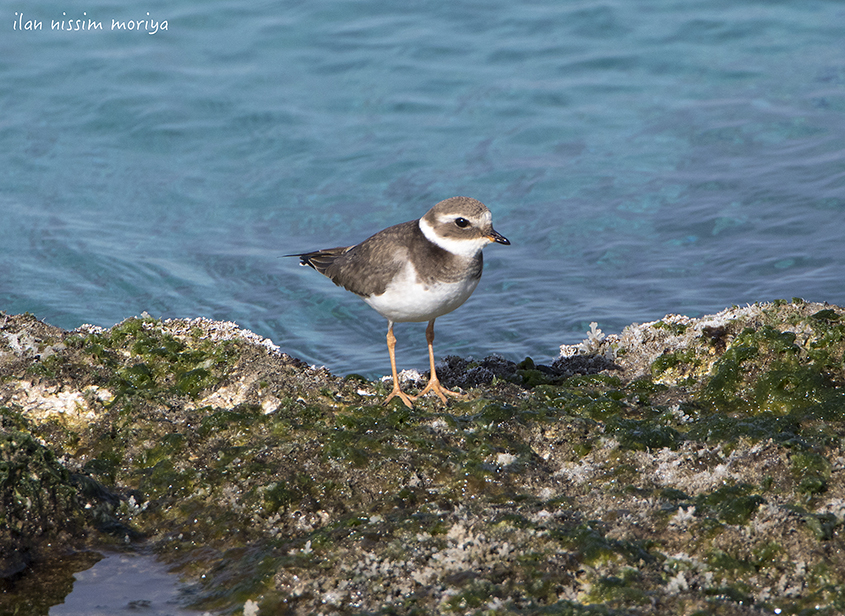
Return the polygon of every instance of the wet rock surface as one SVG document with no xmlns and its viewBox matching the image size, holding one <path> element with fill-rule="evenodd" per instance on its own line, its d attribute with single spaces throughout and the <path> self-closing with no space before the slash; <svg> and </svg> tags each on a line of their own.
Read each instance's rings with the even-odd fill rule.
<svg viewBox="0 0 845 616">
<path fill-rule="evenodd" d="M 735 308 L 699 320 L 675 315 L 606 336 L 593 326 L 583 344 L 561 348 L 561 357 L 549 366 L 495 356 L 477 360 L 447 357 L 437 369 L 444 386 L 466 390 L 467 398 L 444 407 L 436 398 L 421 399 L 412 411 L 398 402 L 380 406 L 390 384 L 308 366 L 232 322 L 132 318 L 107 330 L 89 326 L 65 332 L 27 315 L 0 315 L 0 596 L 0 612 L 13 603 L 20 614 L 45 612 L 23 598 L 40 566 L 96 547 L 151 548 L 190 582 L 196 607 L 216 613 L 303 614 L 839 614 L 845 612 L 845 495 L 843 437 L 845 433 L 845 312 L 840 307 L 794 301 Z M 418 376 L 410 375 L 406 388 L 423 385 Z"/>
</svg>

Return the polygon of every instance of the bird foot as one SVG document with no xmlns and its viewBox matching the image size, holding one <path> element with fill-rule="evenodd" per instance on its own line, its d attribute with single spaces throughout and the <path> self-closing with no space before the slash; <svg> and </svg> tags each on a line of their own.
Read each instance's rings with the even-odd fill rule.
<svg viewBox="0 0 845 616">
<path fill-rule="evenodd" d="M 398 384 L 395 384 L 392 391 L 384 401 L 383 404 L 385 406 L 395 397 L 400 398 L 405 405 L 409 408 L 413 408 L 413 401 L 416 397 L 411 397 L 406 394 L 399 388 Z"/>
<path fill-rule="evenodd" d="M 415 400 L 430 392 L 434 392 L 439 397 L 443 403 L 448 403 L 447 396 L 459 399 L 465 398 L 466 394 L 453 391 L 443 388 L 439 381 L 436 377 L 432 377 L 429 381 L 424 389 L 420 393 L 415 396 L 411 396 L 411 400 Z"/>
</svg>

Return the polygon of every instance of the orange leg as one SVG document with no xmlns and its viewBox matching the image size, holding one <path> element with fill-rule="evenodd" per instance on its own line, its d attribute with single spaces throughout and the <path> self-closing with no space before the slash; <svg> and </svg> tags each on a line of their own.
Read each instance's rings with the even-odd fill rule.
<svg viewBox="0 0 845 616">
<path fill-rule="evenodd" d="M 434 333 L 434 318 L 429 323 L 426 330 L 426 339 L 428 344 L 428 348 L 430 361 L 430 378 L 426 386 L 418 395 L 411 399 L 416 399 L 424 395 L 432 390 L 445 404 L 447 401 L 446 395 L 457 398 L 463 398 L 464 394 L 448 390 L 442 387 L 436 374 L 433 349 Z"/>
<path fill-rule="evenodd" d="M 393 331 L 393 322 L 388 320 L 387 343 L 389 352 L 393 382 L 393 390 L 385 400 L 383 404 L 386 405 L 389 401 L 395 397 L 399 397 L 408 408 L 413 408 L 412 398 L 402 392 L 399 386 L 399 381 L 397 373 L 395 358 L 395 344 L 396 340 Z"/>
</svg>

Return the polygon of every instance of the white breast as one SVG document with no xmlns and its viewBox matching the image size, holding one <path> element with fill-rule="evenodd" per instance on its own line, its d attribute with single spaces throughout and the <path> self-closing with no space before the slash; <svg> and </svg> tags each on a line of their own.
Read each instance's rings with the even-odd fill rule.
<svg viewBox="0 0 845 616">
<path fill-rule="evenodd" d="M 418 282 L 416 273 L 410 262 L 404 269 L 391 282 L 383 294 L 363 298 L 365 302 L 387 319 L 394 322 L 416 322 L 429 321 L 453 311 L 464 303 L 471 295 L 477 286 L 480 279 L 469 277 L 459 282 L 425 285 Z"/>
</svg>

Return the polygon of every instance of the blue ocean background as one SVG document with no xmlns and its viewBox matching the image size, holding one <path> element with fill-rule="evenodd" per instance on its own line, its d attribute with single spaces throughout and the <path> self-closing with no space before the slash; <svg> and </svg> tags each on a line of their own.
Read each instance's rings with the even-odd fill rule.
<svg viewBox="0 0 845 616">
<path fill-rule="evenodd" d="M 112 325 L 144 310 L 157 317 L 197 317 L 230 320 L 273 340 L 282 350 L 338 373 L 387 374 L 386 322 L 360 300 L 283 254 L 358 242 L 384 227 L 419 217 L 436 202 L 456 194 L 476 197 L 491 207 L 496 229 L 513 243 L 485 249 L 485 274 L 473 297 L 459 310 L 438 320 L 436 354 L 553 361 L 561 344 L 581 341 L 592 320 L 608 333 L 673 312 L 696 316 L 751 302 L 794 297 L 845 304 L 845 7 L 841 0 L 803 2 L 692 0 L 455 2 L 174 0 L 134 4 L 95 0 L 85 3 L 38 1 L 4 3 L 0 16 L 0 311 L 30 312 L 56 326 Z M 424 324 L 398 324 L 399 368 L 427 369 Z M 78 20 L 103 23 L 102 29 L 66 29 Z M 111 30 L 112 21 L 134 20 L 135 28 Z"/>
</svg>

